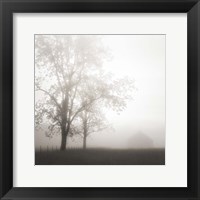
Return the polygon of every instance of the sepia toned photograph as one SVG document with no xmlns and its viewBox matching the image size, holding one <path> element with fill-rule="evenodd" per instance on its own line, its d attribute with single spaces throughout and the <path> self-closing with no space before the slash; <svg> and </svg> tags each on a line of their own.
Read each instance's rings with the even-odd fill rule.
<svg viewBox="0 0 200 200">
<path fill-rule="evenodd" d="M 34 37 L 34 52 L 35 72 L 34 76 L 35 88 L 35 103 L 34 107 L 35 115 L 35 139 L 35 165 L 165 165 L 165 101 L 166 97 L 165 82 L 166 71 L 165 66 L 166 52 L 165 48 L 166 36 L 161 34 L 155 35 L 80 35 L 54 35 L 36 34 Z"/>
</svg>

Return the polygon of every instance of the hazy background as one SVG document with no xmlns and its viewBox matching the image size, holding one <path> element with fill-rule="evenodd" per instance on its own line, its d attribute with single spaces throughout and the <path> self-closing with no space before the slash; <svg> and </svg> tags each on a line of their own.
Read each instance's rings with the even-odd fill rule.
<svg viewBox="0 0 200 200">
<path fill-rule="evenodd" d="M 87 140 L 87 148 L 93 147 L 108 148 L 138 148 L 161 147 L 165 147 L 165 35 L 105 35 L 102 36 L 104 44 L 109 48 L 112 54 L 112 59 L 104 64 L 104 69 L 112 73 L 116 77 L 122 77 L 126 76 L 135 80 L 136 89 L 134 92 L 134 100 L 128 102 L 125 110 L 119 114 L 110 110 L 105 110 L 106 116 L 111 128 L 103 130 L 103 131 L 91 134 Z M 39 147 L 46 149 L 48 145 L 50 148 L 59 148 L 61 139 L 60 135 L 56 135 L 51 139 L 45 136 L 45 131 L 37 131 L 35 134 L 35 145 L 37 150 Z M 77 136 L 72 139 L 68 138 L 68 147 L 82 147 L 82 139 Z"/>
</svg>

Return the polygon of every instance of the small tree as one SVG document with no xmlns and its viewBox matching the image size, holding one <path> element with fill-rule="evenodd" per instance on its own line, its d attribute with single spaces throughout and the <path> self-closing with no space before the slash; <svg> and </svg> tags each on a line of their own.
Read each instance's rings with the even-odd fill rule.
<svg viewBox="0 0 200 200">
<path fill-rule="evenodd" d="M 108 77 L 105 76 L 98 79 L 91 80 L 91 77 L 86 80 L 82 86 L 85 89 L 81 93 L 81 101 L 84 102 L 91 101 L 88 99 L 93 99 L 93 96 L 101 96 L 101 97 L 85 108 L 79 115 L 79 119 L 76 127 L 80 127 L 75 129 L 74 128 L 74 133 L 80 134 L 83 138 L 83 149 L 86 149 L 86 144 L 87 138 L 90 134 L 101 131 L 109 127 L 108 123 L 105 116 L 103 112 L 103 108 L 106 107 L 115 111 L 118 113 L 122 112 L 126 106 L 127 100 L 132 99 L 132 93 L 134 86 L 133 81 L 126 78 L 122 79 L 114 80 L 108 82 Z"/>
<path fill-rule="evenodd" d="M 105 117 L 99 109 L 95 109 L 94 106 L 88 109 L 84 110 L 81 114 L 80 112 L 81 127 L 80 125 L 82 131 L 80 132 L 82 137 L 83 137 L 83 149 L 86 149 L 87 138 L 90 134 L 101 131 L 107 128 L 108 126 L 107 122 Z"/>
</svg>

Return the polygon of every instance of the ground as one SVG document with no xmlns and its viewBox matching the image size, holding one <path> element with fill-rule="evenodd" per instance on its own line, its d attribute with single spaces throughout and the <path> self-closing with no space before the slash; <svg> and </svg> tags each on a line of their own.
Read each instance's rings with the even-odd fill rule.
<svg viewBox="0 0 200 200">
<path fill-rule="evenodd" d="M 55 150 L 51 151 L 35 151 L 35 164 L 38 165 L 165 165 L 165 150 L 163 149 L 153 148 L 155 149 L 130 149 L 126 150 L 118 149 L 85 149 L 87 150 L 79 149 L 68 149 L 64 151 Z"/>
</svg>

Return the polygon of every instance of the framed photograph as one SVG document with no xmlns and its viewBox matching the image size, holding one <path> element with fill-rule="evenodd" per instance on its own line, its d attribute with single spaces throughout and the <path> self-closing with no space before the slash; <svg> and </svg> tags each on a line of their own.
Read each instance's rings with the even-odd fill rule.
<svg viewBox="0 0 200 200">
<path fill-rule="evenodd" d="M 0 195 L 2 199 L 80 199 L 84 198 L 99 199 L 123 199 L 127 198 L 138 199 L 200 199 L 199 154 L 199 84 L 200 73 L 198 69 L 199 65 L 199 2 L 195 0 L 166 1 L 156 0 L 145 1 L 97 0 L 93 1 L 47 0 L 40 1 L 34 0 L 1 0 L 1 32 L 0 41 L 1 45 L 0 58 L 1 91 L 0 100 L 1 117 L 0 148 L 1 153 L 0 160 Z"/>
</svg>

